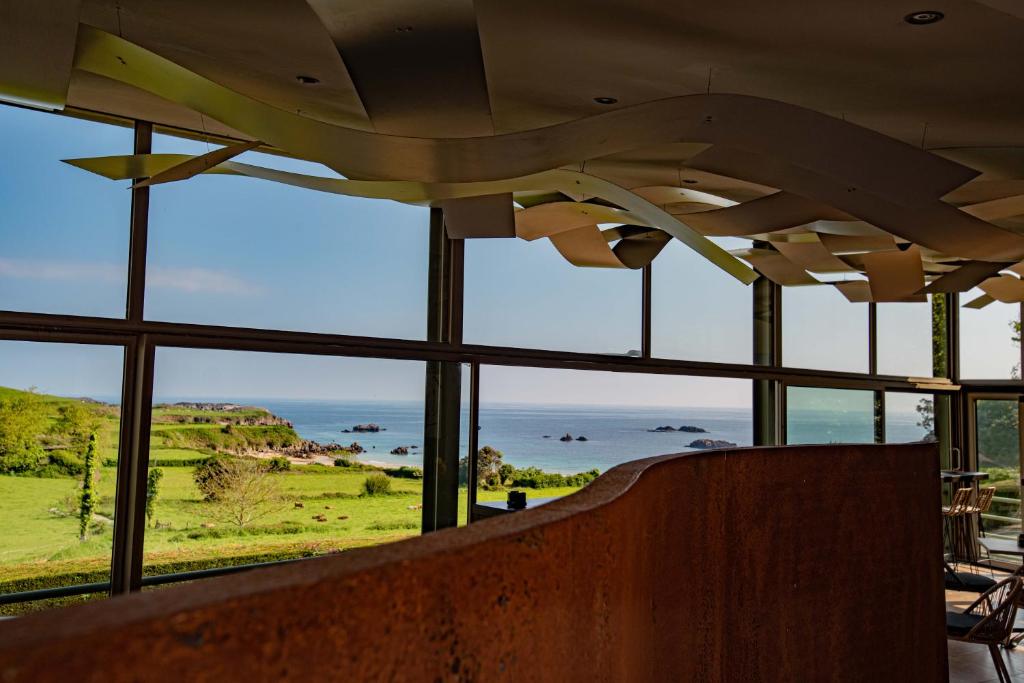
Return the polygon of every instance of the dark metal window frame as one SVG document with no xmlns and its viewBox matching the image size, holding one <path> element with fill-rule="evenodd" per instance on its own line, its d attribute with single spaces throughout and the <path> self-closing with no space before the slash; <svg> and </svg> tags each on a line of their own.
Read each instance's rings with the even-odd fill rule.
<svg viewBox="0 0 1024 683">
<path fill-rule="evenodd" d="M 218 575 L 252 567 L 225 567 L 160 577 L 142 577 L 145 487 L 148 466 L 155 349 L 162 347 L 209 349 L 425 361 L 429 386 L 424 405 L 436 446 L 424 458 L 435 458 L 425 469 L 431 472 L 429 486 L 424 486 L 424 531 L 456 524 L 457 507 L 458 425 L 461 365 L 468 364 L 470 373 L 470 425 L 479 421 L 479 370 L 480 364 L 635 373 L 749 379 L 754 386 L 753 418 L 756 444 L 785 444 L 785 387 L 798 386 L 870 390 L 883 399 L 875 403 L 884 421 L 884 391 L 933 393 L 934 389 L 922 390 L 904 377 L 875 374 L 877 353 L 874 305 L 871 309 L 869 333 L 870 372 L 866 374 L 784 367 L 781 356 L 781 295 L 779 286 L 761 278 L 753 288 L 754 335 L 751 364 L 705 362 L 651 357 L 652 265 L 644 269 L 641 292 L 641 357 L 466 344 L 462 340 L 462 243 L 446 238 L 439 209 L 432 210 L 429 278 L 426 284 L 429 331 L 424 341 L 309 332 L 152 321 L 144 317 L 148 231 L 149 188 L 132 189 L 126 315 L 121 319 L 0 310 L 0 339 L 9 340 L 122 346 L 124 350 L 121 429 L 118 458 L 113 555 L 110 582 L 1 595 L 0 604 L 105 591 L 113 595 L 139 591 L 145 586 Z M 70 111 L 65 115 L 134 126 L 134 152 L 145 153 L 152 149 L 153 124 L 141 121 L 129 122 L 96 112 Z M 952 359 L 957 358 L 955 303 L 947 330 Z M 1024 381 L 987 383 L 1003 390 L 1022 391 Z M 475 457 L 477 441 L 475 430 L 470 429 L 469 454 Z M 160 130 L 195 137 L 199 132 Z M 470 508 L 475 500 L 475 487 L 469 486 Z M 472 482 L 476 458 L 469 458 Z M 951 399 L 957 400 L 957 390 L 950 389 Z M 958 379 L 955 364 L 950 379 Z"/>
</svg>

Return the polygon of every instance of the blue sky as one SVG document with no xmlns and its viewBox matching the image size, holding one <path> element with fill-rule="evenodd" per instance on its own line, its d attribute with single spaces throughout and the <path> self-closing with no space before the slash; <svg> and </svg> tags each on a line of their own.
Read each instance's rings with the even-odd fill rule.
<svg viewBox="0 0 1024 683">
<path fill-rule="evenodd" d="M 204 176 L 152 189 L 146 314 L 149 319 L 421 339 L 425 336 L 427 209 L 390 202 L 340 197 L 245 178 Z M 128 243 L 129 183 L 113 182 L 62 163 L 59 159 L 131 153 L 131 130 L 0 105 L 0 131 L 6 152 L 0 160 L 0 309 L 123 317 Z M 573 268 L 546 241 L 478 240 L 467 243 L 465 335 L 467 342 L 623 354 L 640 347 L 640 272 Z M 422 400 L 422 364 L 260 354 L 163 350 L 157 360 L 157 391 L 166 395 Z M 751 346 L 750 291 L 678 243 L 671 244 L 654 264 L 654 352 L 664 357 L 749 363 Z M 492 368 L 486 398 L 493 401 L 744 407 L 750 402 L 748 382 L 616 375 L 609 373 L 523 371 Z M 784 296 L 785 360 L 795 366 L 866 371 L 866 306 L 849 304 L 831 287 L 788 289 Z M 115 395 L 120 385 L 120 350 L 91 347 L 0 342 L 0 384 L 69 395 Z M 1016 315 L 1016 306 L 994 305 L 982 311 L 963 311 L 964 373 L 1006 378 L 1019 353 L 1010 342 L 1007 321 Z M 926 373 L 929 336 L 927 305 L 889 304 L 879 309 L 882 371 L 911 375 Z M 325 175 L 332 173 L 322 166 L 249 152 L 242 161 Z M 157 136 L 153 151 L 201 153 L 211 148 L 204 143 Z"/>
</svg>

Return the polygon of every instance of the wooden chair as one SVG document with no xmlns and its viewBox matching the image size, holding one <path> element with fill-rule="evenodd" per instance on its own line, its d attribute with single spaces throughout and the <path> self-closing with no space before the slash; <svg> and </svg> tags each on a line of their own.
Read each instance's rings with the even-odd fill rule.
<svg viewBox="0 0 1024 683">
<path fill-rule="evenodd" d="M 968 503 L 965 514 L 969 515 L 978 514 L 978 523 L 981 536 L 985 537 L 984 523 L 981 515 L 988 513 L 991 507 L 996 490 L 996 487 L 987 487 L 980 490 L 976 503 Z"/>
<path fill-rule="evenodd" d="M 987 645 L 1000 682 L 1009 683 L 1011 679 L 999 647 L 1010 637 L 1016 614 L 1017 603 L 1021 596 L 1022 586 L 1022 577 L 1012 576 L 998 583 L 983 594 L 963 612 L 946 612 L 947 637 L 959 641 Z"/>
<path fill-rule="evenodd" d="M 944 533 L 946 542 L 952 554 L 954 562 L 958 562 L 959 554 L 958 550 L 964 550 L 971 540 L 965 532 L 963 522 L 968 510 L 971 506 L 971 498 L 973 494 L 973 489 L 969 487 L 962 487 L 955 491 L 950 505 L 941 507 L 944 521 Z"/>
</svg>

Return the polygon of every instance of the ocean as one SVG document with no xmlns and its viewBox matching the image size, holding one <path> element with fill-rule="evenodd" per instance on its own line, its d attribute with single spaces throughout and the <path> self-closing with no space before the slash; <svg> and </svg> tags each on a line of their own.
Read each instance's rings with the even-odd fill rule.
<svg viewBox="0 0 1024 683">
<path fill-rule="evenodd" d="M 485 404 L 480 407 L 479 446 L 489 445 L 503 452 L 505 461 L 519 468 L 534 466 L 547 471 L 569 474 L 596 468 L 603 471 L 628 460 L 690 450 L 687 445 L 697 437 L 728 441 L 742 446 L 753 444 L 750 409 L 708 408 Z M 323 443 L 334 441 L 346 445 L 357 440 L 366 450 L 363 459 L 397 465 L 422 466 L 423 412 L 422 402 L 369 402 L 223 398 L 215 400 L 261 406 L 292 422 L 299 436 Z M 834 411 L 791 411 L 790 418 L 791 441 L 809 443 L 863 442 L 872 440 L 870 417 Z M 925 432 L 916 426 L 917 414 L 887 414 L 887 431 L 890 441 L 917 441 Z M 702 434 L 648 431 L 663 425 L 700 427 L 708 431 Z M 376 423 L 386 430 L 376 433 L 345 433 L 341 430 L 365 423 Z M 462 411 L 461 451 L 468 451 L 468 411 Z M 391 450 L 399 446 L 412 447 L 408 456 L 391 455 Z M 575 439 L 569 443 L 558 438 L 568 433 Z M 165 402 L 192 399 L 176 397 Z M 586 441 L 576 441 L 575 437 L 586 436 Z"/>
</svg>

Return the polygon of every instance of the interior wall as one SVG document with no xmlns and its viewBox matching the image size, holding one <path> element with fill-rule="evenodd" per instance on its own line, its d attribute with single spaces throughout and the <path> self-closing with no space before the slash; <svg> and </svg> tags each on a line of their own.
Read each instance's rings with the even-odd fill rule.
<svg viewBox="0 0 1024 683">
<path fill-rule="evenodd" d="M 389 545 L 33 615 L 0 626 L 0 676 L 4 681 L 95 680 L 594 680 L 598 681 L 947 680 L 936 445 L 906 445 L 758 448 L 665 456 L 631 462 L 612 469 L 583 491 L 546 506 Z"/>
</svg>

